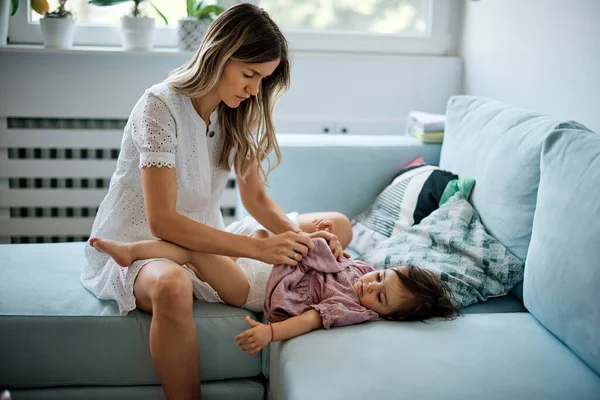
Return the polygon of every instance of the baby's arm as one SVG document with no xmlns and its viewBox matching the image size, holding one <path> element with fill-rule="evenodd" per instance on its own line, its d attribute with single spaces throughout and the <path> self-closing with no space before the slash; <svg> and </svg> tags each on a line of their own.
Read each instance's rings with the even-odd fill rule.
<svg viewBox="0 0 600 400">
<path fill-rule="evenodd" d="M 236 336 L 235 339 L 243 351 L 248 351 L 249 356 L 257 353 L 271 341 L 280 341 L 289 339 L 304 334 L 322 327 L 321 317 L 316 310 L 310 309 L 302 314 L 277 323 L 267 324 L 263 324 L 256 321 L 247 316 L 246 320 L 252 328 Z"/>
</svg>

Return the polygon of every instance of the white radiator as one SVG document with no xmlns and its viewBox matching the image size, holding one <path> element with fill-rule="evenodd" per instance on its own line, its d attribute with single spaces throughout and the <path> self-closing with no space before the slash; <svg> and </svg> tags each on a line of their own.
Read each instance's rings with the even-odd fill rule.
<svg viewBox="0 0 600 400">
<path fill-rule="evenodd" d="M 115 169 L 123 131 L 126 120 L 112 119 L 5 118 L 0 118 L 0 243 L 31 243 L 84 241 L 88 239 L 97 208 L 107 192 L 110 178 Z M 233 174 L 221 199 L 221 208 L 226 225 L 235 220 L 237 191 Z"/>
</svg>

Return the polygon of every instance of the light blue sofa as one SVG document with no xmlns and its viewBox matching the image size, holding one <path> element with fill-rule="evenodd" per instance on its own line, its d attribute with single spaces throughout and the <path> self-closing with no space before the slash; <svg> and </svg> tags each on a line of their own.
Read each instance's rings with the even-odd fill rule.
<svg viewBox="0 0 600 400">
<path fill-rule="evenodd" d="M 461 96 L 449 100 L 445 143 L 441 146 L 420 144 L 408 138 L 365 138 L 346 136 L 281 136 L 283 163 L 271 176 L 269 192 L 287 211 L 337 210 L 355 216 L 388 184 L 399 169 L 418 155 L 449 170 L 472 176 L 477 180 L 471 199 L 490 233 L 526 262 L 525 281 L 510 294 L 463 309 L 465 315 L 453 321 L 422 323 L 379 322 L 329 330 L 321 330 L 281 343 L 274 343 L 260 355 L 249 357 L 238 350 L 232 336 L 245 329 L 246 311 L 221 305 L 194 304 L 200 349 L 204 399 L 287 399 L 299 400 L 364 399 L 600 399 L 600 302 L 596 296 L 600 282 L 600 200 L 600 136 L 575 123 L 564 122 L 485 99 Z M 79 271 L 83 262 L 83 244 L 0 245 L 0 387 L 9 387 L 15 398 L 97 399 L 112 398 L 142 399 L 163 398 L 152 364 L 148 347 L 149 316 L 137 311 L 120 318 L 114 303 L 99 301 L 79 285 Z"/>
</svg>

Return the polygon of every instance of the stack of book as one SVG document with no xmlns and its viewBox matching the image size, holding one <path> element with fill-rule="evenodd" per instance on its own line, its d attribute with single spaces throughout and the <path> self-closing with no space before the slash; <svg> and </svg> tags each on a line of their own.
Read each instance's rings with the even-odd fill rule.
<svg viewBox="0 0 600 400">
<path fill-rule="evenodd" d="M 425 143 L 440 143 L 443 141 L 445 124 L 445 115 L 441 114 L 434 114 L 417 111 L 411 111 L 408 116 L 406 128 L 406 133 L 414 136 L 421 141 Z"/>
</svg>

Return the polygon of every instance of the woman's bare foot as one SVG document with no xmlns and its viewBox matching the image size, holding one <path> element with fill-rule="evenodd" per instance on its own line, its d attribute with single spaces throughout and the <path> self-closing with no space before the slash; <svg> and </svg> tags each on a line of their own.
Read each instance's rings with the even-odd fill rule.
<svg viewBox="0 0 600 400">
<path fill-rule="evenodd" d="M 136 260 L 135 259 L 134 255 L 127 243 L 97 238 L 91 238 L 89 241 L 90 245 L 99 251 L 108 254 L 122 267 L 127 267 Z"/>
</svg>

